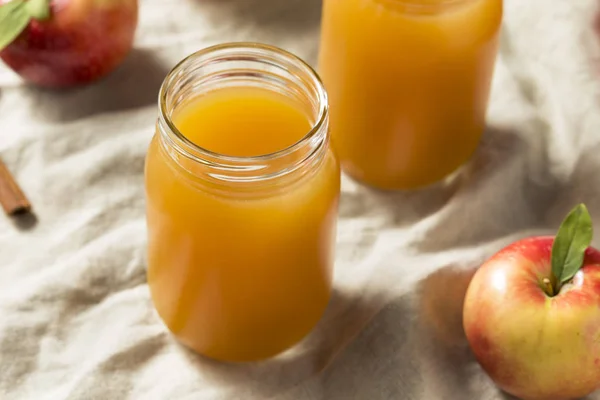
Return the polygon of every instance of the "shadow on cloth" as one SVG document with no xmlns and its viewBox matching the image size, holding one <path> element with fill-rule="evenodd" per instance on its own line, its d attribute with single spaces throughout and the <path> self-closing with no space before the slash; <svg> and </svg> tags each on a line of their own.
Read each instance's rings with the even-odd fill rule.
<svg viewBox="0 0 600 400">
<path fill-rule="evenodd" d="M 37 225 L 38 221 L 37 217 L 34 211 L 22 213 L 16 215 L 11 218 L 13 225 L 18 229 L 23 231 L 27 231 L 33 229 Z"/>
<path fill-rule="evenodd" d="M 62 90 L 43 89 L 30 86 L 25 87 L 36 101 L 40 103 L 40 116 L 51 121 L 66 122 L 102 113 L 138 108 L 156 104 L 160 87 L 171 67 L 163 64 L 149 51 L 134 48 L 121 65 L 109 75 L 87 86 L 77 88 Z"/>
<path fill-rule="evenodd" d="M 465 294 L 472 277 L 478 266 L 460 267 L 450 265 L 438 270 L 422 280 L 417 289 L 417 299 L 414 312 L 418 316 L 413 328 L 414 348 L 413 357 L 419 360 L 419 369 L 423 378 L 425 398 L 437 398 L 451 400 L 461 400 L 465 398 L 493 398 L 492 394 L 498 392 L 489 379 L 482 373 L 471 352 L 464 333 L 462 313 Z"/>
<path fill-rule="evenodd" d="M 477 266 L 463 267 L 447 266 L 430 275 L 419 283 L 413 293 L 399 296 L 386 304 L 370 321 L 368 325 L 324 373 L 321 383 L 324 393 L 323 398 L 334 399 L 404 398 L 407 393 L 420 393 L 420 398 L 429 399 L 460 400 L 467 398 L 501 398 L 502 394 L 482 371 L 470 352 L 462 326 L 462 308 L 467 287 Z"/>
<path fill-rule="evenodd" d="M 419 232 L 411 246 L 421 252 L 435 252 L 457 247 L 470 246 L 496 239 L 517 231 L 539 227 L 542 223 L 546 212 L 554 201 L 557 184 L 544 170 L 542 178 L 538 176 L 543 168 L 545 149 L 535 140 L 526 141 L 521 134 L 512 130 L 488 127 L 480 145 L 473 157 L 452 179 L 419 191 L 390 193 L 378 191 L 359 185 L 355 193 L 346 193 L 342 196 L 340 213 L 342 218 L 350 218 L 354 216 L 367 216 L 371 213 L 381 215 L 383 209 L 387 215 L 385 225 L 389 227 L 406 227 L 417 224 Z M 436 213 L 435 221 L 423 221 Z"/>
<path fill-rule="evenodd" d="M 384 226 L 391 227 L 401 227 L 410 225 L 440 210 L 450 199 L 458 188 L 458 181 L 456 179 L 421 190 L 409 192 L 385 192 L 363 185 L 355 180 L 356 190 L 351 192 L 344 192 L 341 197 L 339 214 L 341 218 L 365 217 L 374 216 L 380 217 L 383 211 L 386 216 Z"/>
<path fill-rule="evenodd" d="M 319 28 L 320 23 L 322 0 L 288 0 L 284 1 L 276 0 L 196 0 L 205 3 L 211 3 L 215 8 L 215 13 L 213 17 L 217 20 L 222 20 L 235 21 L 242 25 L 252 24 L 259 25 L 261 29 L 270 30 L 274 32 L 283 31 L 287 34 L 312 31 Z"/>
</svg>

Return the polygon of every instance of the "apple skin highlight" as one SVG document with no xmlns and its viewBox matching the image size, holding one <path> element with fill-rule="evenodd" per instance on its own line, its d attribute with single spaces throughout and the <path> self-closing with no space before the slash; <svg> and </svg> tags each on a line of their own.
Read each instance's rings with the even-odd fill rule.
<svg viewBox="0 0 600 400">
<path fill-rule="evenodd" d="M 50 5 L 50 18 L 42 21 L 32 20 L 22 33 L 10 44 L 0 52 L 0 57 L 6 64 L 26 81 L 39 86 L 53 88 L 60 88 L 78 86 L 96 81 L 113 71 L 124 59 L 131 50 L 138 22 L 138 0 L 111 1 L 103 0 L 51 0 Z M 10 0 L 0 0 L 0 4 L 6 3 Z"/>
<path fill-rule="evenodd" d="M 467 290 L 464 306 L 463 321 L 466 336 L 477 360 L 498 387 L 511 394 L 525 400 L 563 400 L 580 398 L 600 388 L 600 252 L 592 247 L 586 248 L 583 265 L 570 282 L 564 285 L 555 296 L 548 296 L 543 288 L 543 279 L 551 277 L 551 254 L 554 237 L 535 237 L 521 240 L 506 247 L 481 266 L 474 276 Z"/>
</svg>

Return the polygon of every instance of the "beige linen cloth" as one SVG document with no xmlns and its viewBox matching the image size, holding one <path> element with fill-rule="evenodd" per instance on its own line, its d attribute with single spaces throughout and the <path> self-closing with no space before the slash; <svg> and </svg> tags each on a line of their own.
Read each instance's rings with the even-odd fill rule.
<svg viewBox="0 0 600 400">
<path fill-rule="evenodd" d="M 227 365 L 200 358 L 177 344 L 154 313 L 145 279 L 146 231 L 144 213 L 143 167 L 146 149 L 155 126 L 157 90 L 167 72 L 179 59 L 205 46 L 232 40 L 256 40 L 281 46 L 316 64 L 321 4 L 316 0 L 143 0 L 135 48 L 122 67 L 99 84 L 72 91 L 56 92 L 28 87 L 3 66 L 0 70 L 0 154 L 33 202 L 37 217 L 13 221 L 0 215 L 0 398 L 45 400 L 118 399 L 215 399 L 340 400 L 363 399 L 492 400 L 509 398 L 498 391 L 473 360 L 461 330 L 461 303 L 470 275 L 488 256 L 513 240 L 532 234 L 552 233 L 573 204 L 585 200 L 600 232 L 600 43 L 594 29 L 599 4 L 592 0 L 506 0 L 504 25 L 489 114 L 489 127 L 480 148 L 463 175 L 450 186 L 413 193 L 387 194 L 373 192 L 345 178 L 341 203 L 334 296 L 319 326 L 303 343 L 279 358 L 258 365 Z M 600 233 L 593 244 L 600 245 Z"/>
</svg>

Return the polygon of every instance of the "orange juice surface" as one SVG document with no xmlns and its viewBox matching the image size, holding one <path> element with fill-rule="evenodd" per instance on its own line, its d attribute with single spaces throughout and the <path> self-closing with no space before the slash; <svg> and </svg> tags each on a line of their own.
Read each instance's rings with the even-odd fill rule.
<svg viewBox="0 0 600 400">
<path fill-rule="evenodd" d="M 151 142 L 146 164 L 147 216 L 149 231 L 148 281 L 156 309 L 170 330 L 185 344 L 200 353 L 219 360 L 248 361 L 270 357 L 288 348 L 305 336 L 319 320 L 330 298 L 338 199 L 340 187 L 339 165 L 329 149 L 312 172 L 294 172 L 295 177 L 242 195 L 233 188 L 211 189 L 201 177 L 193 174 L 201 165 L 189 168 L 190 159 L 178 164 L 170 157 L 159 134 Z M 303 107 L 283 95 L 266 89 L 247 87 L 230 87 L 214 90 L 184 102 L 175 109 L 172 120 L 181 133 L 199 147 L 227 156 L 242 157 L 260 156 L 285 149 L 302 139 L 311 130 L 312 122 Z"/>
<path fill-rule="evenodd" d="M 412 189 L 433 183 L 452 173 L 472 155 L 484 130 L 485 118 L 502 15 L 502 0 L 324 0 L 322 33 L 319 66 L 321 75 L 329 94 L 333 146 L 345 170 L 354 177 L 369 184 L 386 189 Z"/>
<path fill-rule="evenodd" d="M 287 148 L 302 139 L 312 128 L 311 122 L 302 106 L 271 90 L 248 87 L 236 87 L 217 90 L 192 101 L 177 111 L 173 119 L 175 124 L 184 135 L 198 146 L 220 154 L 241 157 L 249 157 L 269 154 Z"/>
</svg>

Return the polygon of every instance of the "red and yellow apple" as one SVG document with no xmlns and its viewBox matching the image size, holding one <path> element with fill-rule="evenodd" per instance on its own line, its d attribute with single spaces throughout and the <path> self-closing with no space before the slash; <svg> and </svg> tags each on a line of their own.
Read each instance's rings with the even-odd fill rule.
<svg viewBox="0 0 600 400">
<path fill-rule="evenodd" d="M 41 86 L 58 88 L 76 86 L 92 82 L 110 73 L 120 64 L 131 50 L 138 21 L 138 0 L 42 0 L 48 2 L 49 12 L 47 18 L 39 19 L 32 18 L 20 34 L 4 48 L 0 50 L 0 58 L 12 69 L 28 82 Z M 12 0 L 0 0 L 0 6 L 4 6 Z"/>
<path fill-rule="evenodd" d="M 534 237 L 521 240 L 501 250 L 479 268 L 468 287 L 463 310 L 463 324 L 468 341 L 477 360 L 499 388 L 524 400 L 553 400 L 576 399 L 587 395 L 600 387 L 600 251 L 586 245 L 591 241 L 591 219 L 589 224 L 562 225 L 557 237 Z M 589 241 L 572 238 L 585 225 L 589 232 Z M 563 274 L 562 279 L 556 271 L 561 262 L 571 270 L 571 274 Z M 579 212 L 588 213 L 584 206 Z"/>
</svg>

